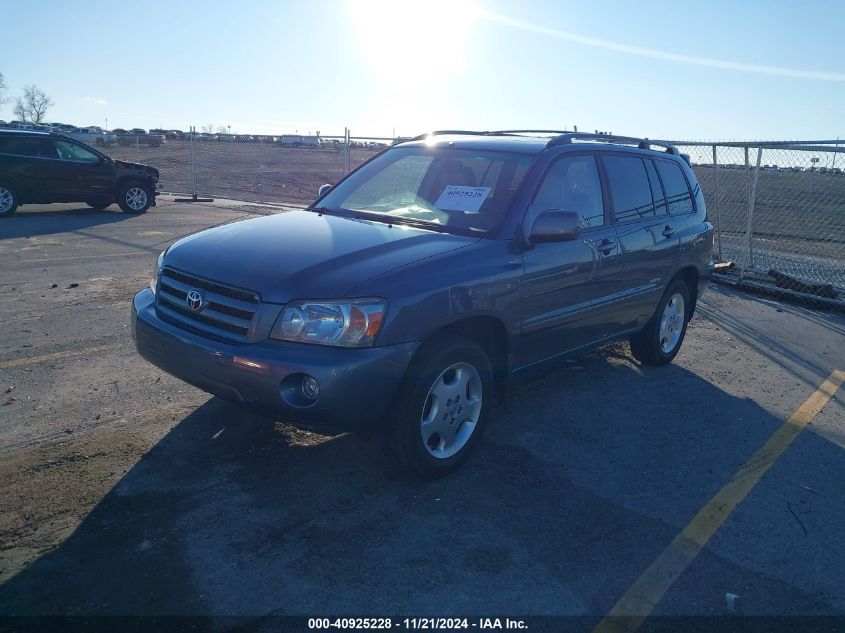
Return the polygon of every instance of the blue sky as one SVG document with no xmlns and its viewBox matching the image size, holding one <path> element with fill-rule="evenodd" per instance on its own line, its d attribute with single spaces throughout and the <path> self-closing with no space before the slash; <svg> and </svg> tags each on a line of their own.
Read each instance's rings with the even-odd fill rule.
<svg viewBox="0 0 845 633">
<path fill-rule="evenodd" d="M 85 3 L 0 1 L 4 36 L 0 40 L 0 67 L 13 98 L 27 82 L 43 88 L 57 102 L 46 119 L 77 124 L 117 127 L 186 128 L 190 125 L 230 125 L 233 132 L 317 131 L 334 135 L 348 125 L 354 134 L 410 135 L 434 128 L 502 129 L 572 127 L 657 138 L 712 139 L 835 138 L 843 133 L 845 86 L 844 2 L 725 2 L 570 0 L 430 0 L 418 3 L 383 0 L 319 0 L 292 2 L 245 0 L 235 3 L 146 0 L 142 3 L 90 0 Z M 0 109 L 0 119 L 13 119 L 11 104 Z"/>
</svg>

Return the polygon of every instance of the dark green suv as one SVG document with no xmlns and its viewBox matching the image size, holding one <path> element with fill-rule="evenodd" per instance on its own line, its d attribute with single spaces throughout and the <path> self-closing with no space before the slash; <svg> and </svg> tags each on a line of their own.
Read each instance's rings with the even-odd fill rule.
<svg viewBox="0 0 845 633">
<path fill-rule="evenodd" d="M 103 209 L 116 202 L 124 212 L 142 213 L 155 204 L 159 175 L 159 170 L 145 165 L 115 160 L 85 144 L 62 134 L 17 130 L 0 130 L 0 216 L 11 215 L 21 204 L 83 202 L 94 208 Z"/>
</svg>

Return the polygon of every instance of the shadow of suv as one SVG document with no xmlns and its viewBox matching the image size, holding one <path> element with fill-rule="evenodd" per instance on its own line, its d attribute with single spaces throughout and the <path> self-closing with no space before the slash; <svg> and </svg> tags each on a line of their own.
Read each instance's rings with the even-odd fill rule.
<svg viewBox="0 0 845 633">
<path fill-rule="evenodd" d="M 448 132 L 419 137 L 384 150 L 334 185 L 324 185 L 311 208 L 217 227 L 177 241 L 159 257 L 150 287 L 134 296 L 131 327 L 138 352 L 149 361 L 188 382 L 221 397 L 310 428 L 382 435 L 390 454 L 409 471 L 425 477 L 439 476 L 459 466 L 479 439 L 491 407 L 512 376 L 620 338 L 629 338 L 636 359 L 654 365 L 668 364 L 678 352 L 698 298 L 712 272 L 712 226 L 708 221 L 702 193 L 688 162 L 672 146 L 636 139 L 567 133 L 544 137 L 520 132 Z"/>
<path fill-rule="evenodd" d="M 155 204 L 159 171 L 153 167 L 116 160 L 71 137 L 56 133 L 21 130 L 0 130 L 0 216 L 11 215 L 20 204 L 36 203 L 83 202 L 94 208 L 103 209 L 116 202 L 126 213 L 142 213 Z"/>
</svg>

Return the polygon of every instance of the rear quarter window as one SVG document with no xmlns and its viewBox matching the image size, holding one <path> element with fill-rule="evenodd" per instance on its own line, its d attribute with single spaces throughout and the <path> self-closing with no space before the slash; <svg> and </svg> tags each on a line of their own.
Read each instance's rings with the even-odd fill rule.
<svg viewBox="0 0 845 633">
<path fill-rule="evenodd" d="M 39 156 L 40 150 L 40 139 L 29 137 L 0 137 L 0 153 L 22 156 Z"/>
<path fill-rule="evenodd" d="M 674 162 L 665 160 L 656 160 L 656 166 L 661 178 L 666 193 L 668 210 L 670 214 L 675 215 L 694 212 L 694 204 L 687 180 L 682 171 L 681 166 Z"/>
</svg>

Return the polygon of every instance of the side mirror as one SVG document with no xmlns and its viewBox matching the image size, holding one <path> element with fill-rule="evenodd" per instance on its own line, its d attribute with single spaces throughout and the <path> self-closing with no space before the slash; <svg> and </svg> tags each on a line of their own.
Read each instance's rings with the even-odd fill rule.
<svg viewBox="0 0 845 633">
<path fill-rule="evenodd" d="M 323 184 L 323 185 L 319 187 L 318 193 L 318 197 L 322 197 L 324 195 L 331 189 L 333 185 L 331 184 Z"/>
<path fill-rule="evenodd" d="M 529 238 L 531 243 L 556 242 L 574 240 L 580 235 L 580 213 L 555 209 L 551 209 L 543 212 L 536 218 L 532 226 Z"/>
</svg>

